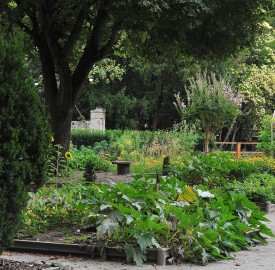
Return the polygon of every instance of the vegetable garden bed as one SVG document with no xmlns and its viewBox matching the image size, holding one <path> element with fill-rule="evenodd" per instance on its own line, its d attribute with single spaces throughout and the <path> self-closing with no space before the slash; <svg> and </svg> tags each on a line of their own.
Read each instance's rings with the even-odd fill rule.
<svg viewBox="0 0 275 270">
<path fill-rule="evenodd" d="M 99 184 L 82 184 L 66 185 L 61 188 L 49 187 L 43 188 L 32 198 L 29 207 L 23 215 L 25 226 L 21 234 L 20 240 L 32 234 L 34 238 L 41 232 L 46 232 L 52 229 L 68 228 L 68 230 L 81 231 L 90 230 L 90 238 L 82 238 L 88 245 L 95 246 L 98 242 L 101 247 L 118 246 L 123 250 L 127 261 L 135 261 L 137 265 L 141 265 L 145 261 L 151 259 L 148 252 L 152 248 L 168 248 L 174 261 L 191 261 L 197 263 L 205 263 L 209 261 L 230 258 L 231 251 L 238 251 L 242 249 L 247 249 L 257 241 L 267 243 L 262 234 L 273 236 L 272 232 L 262 222 L 267 220 L 257 206 L 246 198 L 245 195 L 232 192 L 220 194 L 209 190 L 202 186 L 198 185 L 192 188 L 184 182 L 174 178 L 160 179 L 157 193 L 155 179 L 150 179 L 141 181 L 137 180 L 130 183 L 119 183 L 115 185 Z M 80 235 L 75 235 L 76 240 L 81 239 Z"/>
<path fill-rule="evenodd" d="M 15 240 L 13 246 L 8 249 L 14 251 L 23 251 L 43 253 L 50 254 L 55 254 L 70 255 L 81 256 L 95 258 L 101 257 L 101 260 L 110 261 L 117 260 L 122 261 L 126 261 L 126 254 L 124 248 L 120 247 L 98 246 L 79 244 L 70 244 L 60 243 L 46 242 L 23 240 Z M 166 265 L 166 259 L 169 254 L 169 249 L 160 248 L 158 249 L 148 249 L 146 256 L 148 262 L 153 262 L 159 265 Z"/>
</svg>

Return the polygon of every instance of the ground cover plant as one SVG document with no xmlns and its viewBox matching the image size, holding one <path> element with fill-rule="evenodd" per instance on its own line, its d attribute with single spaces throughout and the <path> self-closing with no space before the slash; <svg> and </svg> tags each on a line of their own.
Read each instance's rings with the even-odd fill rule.
<svg viewBox="0 0 275 270">
<path fill-rule="evenodd" d="M 261 222 L 267 220 L 258 207 L 247 199 L 244 195 L 233 192 L 221 194 L 214 193 L 199 185 L 194 188 L 189 187 L 186 183 L 175 178 L 167 178 L 166 180 L 162 179 L 159 184 L 159 192 L 156 192 L 156 186 L 155 179 L 146 181 L 136 180 L 129 184 L 120 183 L 114 186 L 93 184 L 66 185 L 59 189 L 52 187 L 46 187 L 40 190 L 33 197 L 28 209 L 23 215 L 25 222 L 25 227 L 21 233 L 26 236 L 28 232 L 32 234 L 63 227 L 67 229 L 68 235 L 75 235 L 75 231 L 95 231 L 82 238 L 88 241 L 99 243 L 104 246 L 111 245 L 119 245 L 124 246 L 128 261 L 135 261 L 137 265 L 141 265 L 146 259 L 146 253 L 149 247 L 167 247 L 171 248 L 173 259 L 179 261 L 184 260 L 201 263 L 230 257 L 230 252 L 248 248 L 257 241 L 266 242 L 262 234 L 272 235 L 271 231 Z"/>
</svg>

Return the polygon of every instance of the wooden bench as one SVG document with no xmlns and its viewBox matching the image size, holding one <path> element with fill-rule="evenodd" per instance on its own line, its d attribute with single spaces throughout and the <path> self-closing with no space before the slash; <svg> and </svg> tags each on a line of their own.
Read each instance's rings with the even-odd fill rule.
<svg viewBox="0 0 275 270">
<path fill-rule="evenodd" d="M 130 167 L 131 161 L 112 161 L 112 164 L 116 164 L 117 166 L 117 174 L 121 175 L 125 175 L 130 173 Z"/>
</svg>

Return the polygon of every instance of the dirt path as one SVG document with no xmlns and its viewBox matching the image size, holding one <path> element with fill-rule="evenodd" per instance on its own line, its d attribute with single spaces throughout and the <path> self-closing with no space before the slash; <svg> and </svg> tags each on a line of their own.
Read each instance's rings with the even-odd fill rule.
<svg viewBox="0 0 275 270">
<path fill-rule="evenodd" d="M 170 266 L 161 266 L 149 264 L 145 264 L 143 267 L 139 267 L 120 262 L 104 262 L 97 260 L 92 260 L 79 258 L 38 255 L 23 253 L 8 252 L 1 256 L 0 257 L 6 259 L 39 263 L 43 262 L 48 264 L 55 263 L 60 263 L 65 267 L 62 269 L 83 270 L 135 270 L 139 269 L 152 270 L 232 270 L 236 269 L 243 270 L 271 270 L 275 269 L 275 238 L 268 238 L 269 245 L 258 245 L 250 250 L 252 251 L 244 251 L 235 253 L 235 259 L 222 261 L 211 263 L 205 266 L 200 266 L 188 263 Z M 271 220 L 267 225 L 275 232 L 275 212 L 266 216 Z"/>
</svg>

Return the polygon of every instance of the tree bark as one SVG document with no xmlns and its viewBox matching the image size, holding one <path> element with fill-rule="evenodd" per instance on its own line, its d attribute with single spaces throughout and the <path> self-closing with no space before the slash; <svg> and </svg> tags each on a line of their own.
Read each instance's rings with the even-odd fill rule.
<svg viewBox="0 0 275 270">
<path fill-rule="evenodd" d="M 205 135 L 205 143 L 204 141 L 205 149 L 205 153 L 209 153 L 209 142 L 210 140 L 209 135 L 207 132 Z"/>
<path fill-rule="evenodd" d="M 69 63 L 65 60 L 58 62 L 54 57 L 49 47 L 45 41 L 39 46 L 39 50 L 42 67 L 44 89 L 45 93 L 45 100 L 50 119 L 52 136 L 54 137 L 54 144 L 62 145 L 62 150 L 63 154 L 69 150 L 71 134 L 71 125 L 73 110 L 75 104 L 75 100 L 73 97 L 72 81 L 72 77 L 71 72 L 69 68 Z M 59 81 L 57 83 L 57 73 Z"/>
<path fill-rule="evenodd" d="M 50 112 L 51 116 L 51 124 L 54 140 L 54 144 L 57 144 L 62 146 L 62 152 L 65 152 L 64 153 L 69 150 L 70 145 L 71 133 L 71 124 L 73 112 L 72 108 L 68 110 L 63 110 L 61 106 L 61 108 L 57 107 Z"/>
</svg>

